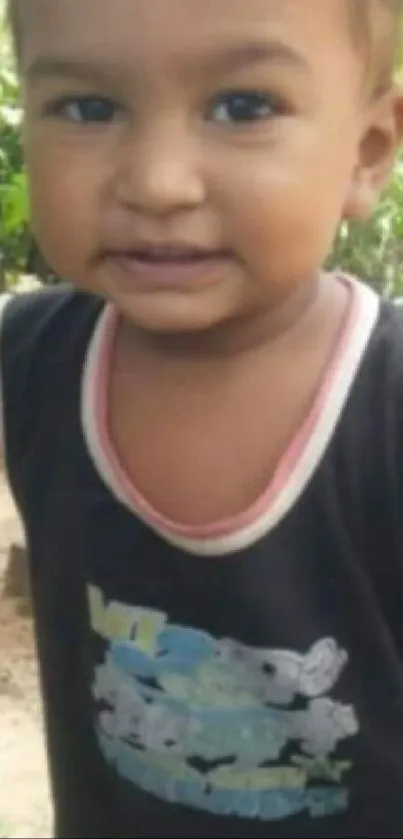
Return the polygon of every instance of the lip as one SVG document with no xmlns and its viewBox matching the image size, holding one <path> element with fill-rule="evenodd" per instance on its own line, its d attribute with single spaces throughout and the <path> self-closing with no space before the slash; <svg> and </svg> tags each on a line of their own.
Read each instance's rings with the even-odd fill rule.
<svg viewBox="0 0 403 839">
<path fill-rule="evenodd" d="M 159 247 L 141 247 L 133 249 L 111 251 L 106 254 L 106 260 L 124 282 L 139 290 L 176 290 L 197 288 L 208 285 L 216 281 L 225 264 L 233 258 L 230 252 L 223 250 L 204 250 L 188 247 L 184 248 L 175 246 Z"/>
</svg>

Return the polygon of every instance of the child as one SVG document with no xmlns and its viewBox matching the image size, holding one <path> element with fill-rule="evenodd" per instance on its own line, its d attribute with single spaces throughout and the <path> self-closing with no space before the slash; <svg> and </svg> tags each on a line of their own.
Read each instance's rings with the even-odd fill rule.
<svg viewBox="0 0 403 839">
<path fill-rule="evenodd" d="M 46 259 L 59 276 L 73 284 L 8 302 L 2 320 L 2 374 L 6 455 L 12 488 L 24 520 L 29 546 L 58 837 L 401 837 L 403 833 L 403 492 L 403 326 L 400 312 L 355 280 L 321 271 L 341 218 L 361 218 L 370 211 L 390 169 L 402 131 L 403 100 L 392 84 L 392 59 L 400 3 L 373 0 L 11 0 L 26 110 L 25 138 L 35 232 Z"/>
</svg>

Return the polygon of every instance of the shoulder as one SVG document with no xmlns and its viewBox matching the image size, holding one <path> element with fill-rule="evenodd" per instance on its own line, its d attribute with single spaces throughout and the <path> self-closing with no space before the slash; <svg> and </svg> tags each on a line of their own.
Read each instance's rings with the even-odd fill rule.
<svg viewBox="0 0 403 839">
<path fill-rule="evenodd" d="M 383 298 L 368 285 L 356 278 L 345 274 L 339 274 L 338 279 L 345 283 L 351 294 L 352 304 L 350 308 L 350 315 L 345 332 L 344 351 L 350 365 L 353 360 L 358 361 L 357 372 L 359 376 L 365 373 L 376 379 L 377 371 L 386 368 L 397 377 L 403 374 L 403 302 L 388 300 Z"/>
<path fill-rule="evenodd" d="M 386 444 L 391 449 L 395 444 L 400 452 L 403 445 L 403 307 L 394 302 L 378 299 L 378 311 L 364 351 L 351 394 L 351 400 L 347 414 L 363 442 L 369 434 L 372 450 Z"/>
<path fill-rule="evenodd" d="M 68 347 L 72 353 L 81 335 L 88 337 L 94 323 L 103 306 L 103 302 L 91 295 L 79 292 L 68 284 L 61 284 L 56 286 L 19 294 L 4 296 L 0 303 L 0 351 L 2 376 L 6 375 L 6 369 L 11 367 L 18 361 L 31 362 L 42 353 L 49 357 L 49 350 L 56 354 L 58 348 Z M 66 345 L 66 334 L 69 339 Z"/>
<path fill-rule="evenodd" d="M 367 354 L 367 362 L 369 369 L 373 368 L 373 376 L 377 370 L 385 377 L 385 384 L 391 387 L 403 387 L 403 305 L 390 301 L 380 301 L 378 315 L 368 347 Z"/>
<path fill-rule="evenodd" d="M 0 309 L 0 432 L 2 423 L 8 428 L 11 420 L 15 426 L 17 416 L 22 424 L 27 415 L 38 416 L 45 396 L 48 402 L 50 393 L 53 400 L 62 399 L 67 390 L 68 381 L 79 381 L 88 346 L 99 316 L 105 304 L 101 299 L 77 291 L 66 283 L 55 287 L 14 295 L 5 300 L 2 313 Z"/>
<path fill-rule="evenodd" d="M 4 295 L 0 303 L 1 325 L 1 335 L 7 339 L 9 335 L 13 338 L 20 332 L 38 335 L 56 321 L 60 324 L 80 311 L 88 311 L 96 313 L 100 310 L 103 302 L 90 295 L 78 291 L 66 283 L 52 287 L 19 294 Z"/>
<path fill-rule="evenodd" d="M 101 299 L 78 291 L 65 283 L 55 287 L 9 296 L 0 303 L 0 450 L 3 446 L 2 437 L 6 440 L 7 460 L 14 464 L 32 442 L 34 428 L 38 433 L 43 429 L 46 437 L 49 424 L 60 407 L 75 403 L 80 391 L 82 370 L 90 340 L 100 314 L 105 304 Z"/>
<path fill-rule="evenodd" d="M 384 300 L 367 286 L 354 279 L 348 278 L 353 292 L 353 305 L 339 356 L 336 385 L 343 398 L 338 427 L 342 440 L 352 437 L 361 448 L 371 452 L 387 436 L 393 432 L 395 439 L 403 440 L 403 308 L 393 302 Z"/>
</svg>

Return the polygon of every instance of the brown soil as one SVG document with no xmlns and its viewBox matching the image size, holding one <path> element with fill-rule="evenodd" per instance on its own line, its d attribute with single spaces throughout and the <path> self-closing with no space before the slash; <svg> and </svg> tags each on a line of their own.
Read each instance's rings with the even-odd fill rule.
<svg viewBox="0 0 403 839">
<path fill-rule="evenodd" d="M 2 473 L 0 477 L 0 839 L 46 839 L 52 835 L 52 823 L 37 676 L 37 670 L 25 570 L 22 551 L 23 539 L 21 528 Z"/>
</svg>

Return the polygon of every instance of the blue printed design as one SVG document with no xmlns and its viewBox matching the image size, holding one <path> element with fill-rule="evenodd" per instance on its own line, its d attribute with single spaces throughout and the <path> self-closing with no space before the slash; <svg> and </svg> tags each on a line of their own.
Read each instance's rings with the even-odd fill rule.
<svg viewBox="0 0 403 839">
<path fill-rule="evenodd" d="M 334 701 L 329 695 L 347 664 L 347 655 L 331 638 L 320 641 L 305 655 L 282 650 L 256 650 L 227 639 L 217 639 L 197 630 L 170 624 L 164 615 L 115 603 L 105 607 L 101 593 L 91 589 L 89 599 L 93 628 L 109 642 L 104 662 L 96 669 L 92 695 L 99 706 L 97 733 L 103 755 L 122 777 L 161 799 L 221 815 L 276 821 L 307 811 L 314 818 L 331 816 L 348 808 L 348 792 L 342 781 L 352 764 L 336 759 L 339 743 L 356 735 L 359 730 L 354 708 Z"/>
</svg>

